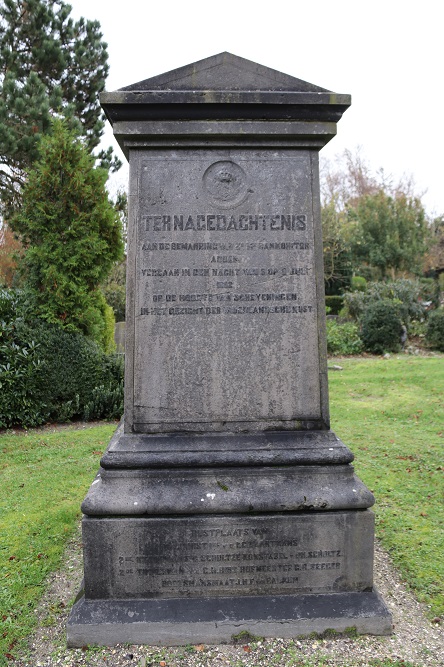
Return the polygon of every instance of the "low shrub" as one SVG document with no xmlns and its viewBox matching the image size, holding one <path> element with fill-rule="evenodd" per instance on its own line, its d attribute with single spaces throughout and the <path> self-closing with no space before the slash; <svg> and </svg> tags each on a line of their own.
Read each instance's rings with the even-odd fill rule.
<svg viewBox="0 0 444 667">
<path fill-rule="evenodd" d="M 352 292 L 346 292 L 344 295 L 344 307 L 340 314 L 341 317 L 354 319 L 354 321 L 358 321 L 362 315 L 365 309 L 366 303 L 366 296 L 364 292 L 358 291 L 354 291 Z"/>
<path fill-rule="evenodd" d="M 353 276 L 351 279 L 351 291 L 365 292 L 367 288 L 367 280 L 362 276 Z"/>
<path fill-rule="evenodd" d="M 430 278 L 420 278 L 419 281 L 421 292 L 420 296 L 422 304 L 429 310 L 439 308 L 440 302 L 440 285 L 438 279 Z"/>
<path fill-rule="evenodd" d="M 338 315 L 343 306 L 344 300 L 342 295 L 328 295 L 325 297 L 326 307 L 330 309 L 328 312 L 333 315 Z"/>
<path fill-rule="evenodd" d="M 356 324 L 351 322 L 339 323 L 335 320 L 328 319 L 327 322 L 327 350 L 330 355 L 348 355 L 359 354 L 363 348 L 363 344 L 359 334 L 359 330 Z"/>
<path fill-rule="evenodd" d="M 90 399 L 83 408 L 82 415 L 83 419 L 87 421 L 101 418 L 105 415 L 109 419 L 119 419 L 123 413 L 123 379 L 114 387 L 101 385 L 94 388 Z"/>
<path fill-rule="evenodd" d="M 426 333 L 426 340 L 429 346 L 433 349 L 444 352 L 444 309 L 440 309 L 431 312 L 428 317 Z"/>
<path fill-rule="evenodd" d="M 344 310 L 346 315 L 357 321 L 361 319 L 370 304 L 382 301 L 390 301 L 397 305 L 398 312 L 405 325 L 408 327 L 411 320 L 419 320 L 424 317 L 426 310 L 421 298 L 422 288 L 418 280 L 400 279 L 390 282 L 378 282 L 368 283 L 366 292 L 356 291 L 344 294 Z"/>
<path fill-rule="evenodd" d="M 423 319 L 424 320 L 414 320 L 410 323 L 409 330 L 409 337 L 420 338 L 425 338 L 427 326 L 427 321 Z"/>
<path fill-rule="evenodd" d="M 0 294 L 0 427 L 7 428 L 17 425 L 26 427 L 39 425 L 48 421 L 61 422 L 77 418 L 86 419 L 119 418 L 123 411 L 123 359 L 117 355 L 106 355 L 95 342 L 79 333 L 70 333 L 56 324 L 51 324 L 42 320 L 32 320 L 29 324 L 21 314 L 19 303 L 13 297 Z"/>
<path fill-rule="evenodd" d="M 123 369 L 121 359 L 111 355 L 105 355 L 96 343 L 80 334 L 75 334 L 64 331 L 58 326 L 41 322 L 30 331 L 26 326 L 22 332 L 24 340 L 31 334 L 39 345 L 39 355 L 45 371 L 39 381 L 40 400 L 47 406 L 47 419 L 54 421 L 66 421 L 73 418 L 92 419 L 121 417 L 117 413 L 116 403 L 123 404 Z M 101 400 L 92 410 L 91 405 L 98 388 L 101 388 Z M 104 399 L 108 395 L 109 401 Z"/>
<path fill-rule="evenodd" d="M 36 404 L 35 397 L 39 379 L 43 368 L 38 353 L 38 345 L 32 340 L 23 344 L 18 344 L 12 340 L 8 340 L 8 334 L 11 334 L 12 326 L 6 327 L 3 322 L 0 341 L 0 427 L 5 428 L 15 423 L 24 424 L 28 426 L 36 426 L 41 423 L 41 414 L 46 406 Z"/>
<path fill-rule="evenodd" d="M 385 352 L 395 352 L 399 350 L 401 345 L 401 337 L 403 333 L 403 327 L 397 304 L 387 299 L 384 299 L 370 304 L 364 313 L 361 319 L 361 337 L 366 351 L 382 355 Z"/>
</svg>

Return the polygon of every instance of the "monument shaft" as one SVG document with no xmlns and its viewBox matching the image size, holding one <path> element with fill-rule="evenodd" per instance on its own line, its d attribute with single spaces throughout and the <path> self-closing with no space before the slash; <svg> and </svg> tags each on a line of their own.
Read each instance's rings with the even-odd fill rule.
<svg viewBox="0 0 444 667">
<path fill-rule="evenodd" d="M 298 427 L 309 422 L 322 429 L 327 420 L 322 411 L 320 367 L 318 355 L 318 290 L 315 277 L 323 274 L 316 261 L 313 208 L 313 180 L 317 179 L 317 156 L 307 151 L 273 151 L 273 155 L 251 150 L 138 151 L 134 159 L 139 186 L 134 206 L 135 248 L 128 269 L 135 277 L 135 288 L 129 312 L 134 313 L 134 355 L 131 368 L 134 395 L 127 394 L 127 432 L 232 431 Z"/>
<path fill-rule="evenodd" d="M 335 134 L 336 123 L 351 102 L 349 96 L 335 94 L 308 83 L 225 53 L 104 95 L 101 101 L 130 165 L 124 420 L 102 457 L 101 468 L 83 504 L 84 588 L 67 623 L 69 645 L 130 643 L 171 644 L 227 641 L 242 629 L 264 636 L 291 636 L 355 626 L 359 632 L 386 634 L 392 629 L 390 615 L 373 587 L 373 496 L 352 471 L 352 453 L 329 428 L 322 241 L 319 196 L 318 152 Z"/>
</svg>

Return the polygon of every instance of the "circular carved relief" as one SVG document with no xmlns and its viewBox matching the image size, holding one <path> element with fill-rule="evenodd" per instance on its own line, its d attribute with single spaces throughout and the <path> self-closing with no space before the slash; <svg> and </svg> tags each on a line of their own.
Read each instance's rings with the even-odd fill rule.
<svg viewBox="0 0 444 667">
<path fill-rule="evenodd" d="M 232 161 L 220 161 L 211 165 L 205 172 L 203 178 L 204 187 L 214 204 L 221 208 L 230 208 L 238 205 L 244 201 L 248 193 L 248 187 L 245 173 L 241 167 Z"/>
</svg>

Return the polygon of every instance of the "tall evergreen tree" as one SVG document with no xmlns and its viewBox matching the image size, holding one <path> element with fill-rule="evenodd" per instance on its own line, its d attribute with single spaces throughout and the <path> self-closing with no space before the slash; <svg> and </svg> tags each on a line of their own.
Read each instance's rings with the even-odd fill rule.
<svg viewBox="0 0 444 667">
<path fill-rule="evenodd" d="M 112 310 L 106 303 L 99 286 L 115 262 L 123 257 L 123 246 L 119 213 L 109 200 L 105 187 L 107 171 L 94 166 L 94 161 L 83 144 L 66 126 L 66 122 L 57 119 L 53 124 L 52 133 L 42 138 L 40 149 L 41 157 L 30 172 L 23 190 L 23 205 L 10 221 L 12 229 L 20 234 L 25 251 L 20 267 L 25 284 L 33 298 L 35 315 L 50 322 L 57 323 L 67 330 L 81 332 L 97 341 L 107 349 L 106 319 L 110 316 L 113 320 Z"/>
<path fill-rule="evenodd" d="M 51 116 L 63 114 L 85 136 L 88 148 L 92 152 L 98 145 L 103 132 L 104 123 L 98 99 L 99 92 L 103 90 L 108 71 L 106 43 L 102 39 L 99 22 L 82 19 L 75 21 L 70 17 L 71 7 L 62 0 L 0 0 L 0 200 L 6 217 L 19 202 L 25 174 L 37 156 L 39 138 L 50 130 Z M 112 158 L 111 149 L 98 156 L 110 165 Z"/>
</svg>

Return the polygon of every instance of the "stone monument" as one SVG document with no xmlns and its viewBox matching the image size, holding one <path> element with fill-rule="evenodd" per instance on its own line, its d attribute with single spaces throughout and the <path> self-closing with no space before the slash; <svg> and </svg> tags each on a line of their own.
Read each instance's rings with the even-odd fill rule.
<svg viewBox="0 0 444 667">
<path fill-rule="evenodd" d="M 391 632 L 391 617 L 373 585 L 373 496 L 352 471 L 352 453 L 329 428 L 323 268 L 317 152 L 335 135 L 337 122 L 350 104 L 350 96 L 335 93 L 228 53 L 223 53 L 101 96 L 102 105 L 130 165 L 124 420 L 101 460 L 101 468 L 83 504 L 84 586 L 68 621 L 68 645 L 131 643 L 174 644 L 225 642 L 243 630 L 262 636 L 290 637 L 331 628 L 340 631 L 352 626 L 362 633 L 386 634 Z"/>
</svg>

